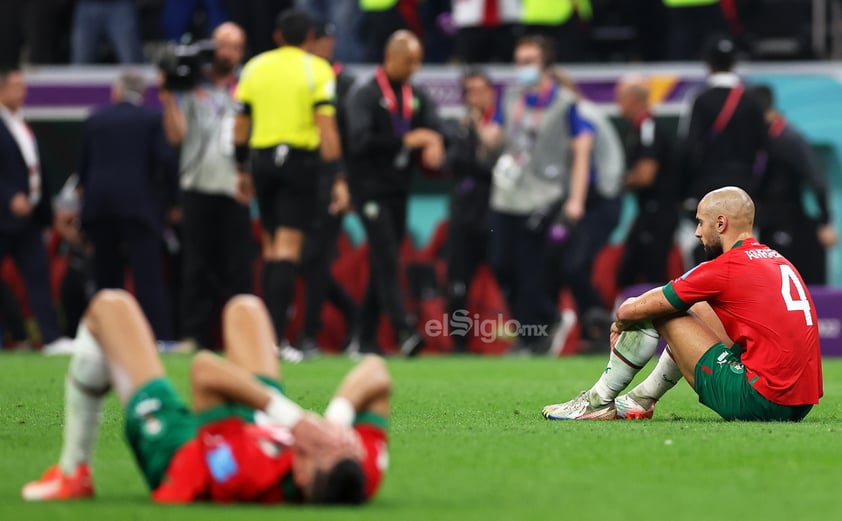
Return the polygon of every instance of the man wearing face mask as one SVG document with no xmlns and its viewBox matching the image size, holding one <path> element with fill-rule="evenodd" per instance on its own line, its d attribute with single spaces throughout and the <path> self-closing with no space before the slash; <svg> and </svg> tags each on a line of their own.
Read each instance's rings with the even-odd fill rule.
<svg viewBox="0 0 842 521">
<path fill-rule="evenodd" d="M 553 72 L 553 47 L 544 37 L 533 36 L 520 39 L 515 52 L 518 88 L 509 95 L 504 108 L 503 154 L 495 166 L 491 203 L 491 265 L 508 299 L 513 316 L 525 331 L 534 331 L 537 335 L 519 337 L 513 347 L 515 352 L 544 353 L 552 344 L 550 325 L 557 321 L 556 298 L 563 283 L 571 288 L 581 315 L 590 315 L 602 308 L 590 281 L 593 258 L 616 225 L 620 208 L 618 196 L 623 168 L 623 152 L 616 134 L 607 118 L 590 103 L 580 97 L 569 79 Z"/>
<path fill-rule="evenodd" d="M 192 91 L 177 94 L 162 89 L 160 96 L 164 109 L 163 119 L 166 138 L 172 144 L 181 146 L 180 182 L 184 234 L 183 289 L 180 313 L 184 350 L 194 350 L 200 347 L 210 347 L 214 314 L 232 295 L 251 292 L 254 247 L 251 241 L 249 205 L 252 197 L 251 183 L 248 174 L 237 170 L 234 154 L 232 134 L 237 105 L 232 93 L 237 81 L 237 70 L 244 56 L 245 34 L 239 26 L 229 22 L 219 26 L 213 33 L 214 61 L 204 81 Z"/>
<path fill-rule="evenodd" d="M 417 38 L 410 32 L 402 30 L 394 33 L 387 43 L 382 67 L 378 67 L 373 78 L 363 84 L 352 94 L 347 106 L 347 115 L 349 140 L 346 161 L 352 198 L 364 225 L 370 246 L 370 278 L 363 308 L 359 349 L 363 351 L 378 352 L 375 338 L 381 307 L 385 309 L 397 333 L 403 355 L 414 356 L 422 349 L 422 338 L 408 323 L 399 284 L 399 252 L 406 228 L 406 214 L 412 170 L 417 160 L 426 168 L 436 170 L 442 165 L 444 149 L 436 107 L 424 92 L 410 84 L 410 79 L 420 66 L 422 58 L 422 48 Z"/>
</svg>

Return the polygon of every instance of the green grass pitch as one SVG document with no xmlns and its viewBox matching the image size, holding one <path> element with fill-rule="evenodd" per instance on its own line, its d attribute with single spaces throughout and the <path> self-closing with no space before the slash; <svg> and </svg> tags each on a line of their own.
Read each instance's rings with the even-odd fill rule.
<svg viewBox="0 0 842 521">
<path fill-rule="evenodd" d="M 725 423 L 697 402 L 695 395 L 683 381 L 659 405 L 653 422 L 548 422 L 538 414 L 544 404 L 566 400 L 590 385 L 604 366 L 603 356 L 557 359 L 427 358 L 389 361 L 395 384 L 391 430 L 390 467 L 383 487 L 373 503 L 360 509 L 196 505 L 177 507 L 152 505 L 122 437 L 122 417 L 116 401 L 110 397 L 93 465 L 98 500 L 54 504 L 28 504 L 19 499 L 20 486 L 57 460 L 61 441 L 63 380 L 68 358 L 0 354 L 0 520 L 214 520 L 315 519 L 462 520 L 734 520 L 829 520 L 842 518 L 842 361 L 825 361 L 825 397 L 802 424 Z M 321 411 L 340 377 L 353 363 L 343 358 L 327 358 L 284 369 L 288 393 L 307 407 Z M 165 363 L 181 393 L 186 391 L 189 359 L 171 354 Z"/>
</svg>

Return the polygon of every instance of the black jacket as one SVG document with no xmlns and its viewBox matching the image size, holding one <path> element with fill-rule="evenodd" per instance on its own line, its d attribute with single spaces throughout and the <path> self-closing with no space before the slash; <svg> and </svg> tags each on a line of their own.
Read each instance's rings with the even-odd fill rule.
<svg viewBox="0 0 842 521">
<path fill-rule="evenodd" d="M 409 191 L 414 160 L 401 169 L 396 166 L 396 160 L 402 148 L 402 137 L 395 132 L 393 121 L 376 80 L 372 78 L 353 91 L 346 105 L 348 147 L 345 158 L 352 195 L 357 202 L 367 198 L 385 196 L 406 196 Z M 438 131 L 440 127 L 436 106 L 422 90 L 413 85 L 414 110 L 410 125 L 411 129 L 425 128 Z M 392 84 L 400 108 L 402 105 L 401 85 Z M 413 159 L 417 159 L 417 154 L 413 154 Z"/>
<path fill-rule="evenodd" d="M 128 103 L 120 102 L 101 110 L 91 116 L 85 123 L 79 169 L 80 185 L 84 190 L 82 213 L 83 223 L 115 217 L 133 219 L 144 223 L 156 230 L 162 229 L 165 208 L 174 201 L 178 181 L 175 173 L 164 167 L 166 148 L 162 130 L 162 121 L 160 112 Z"/>
<path fill-rule="evenodd" d="M 731 185 L 740 187 L 752 194 L 761 173 L 757 171 L 760 156 L 767 149 L 767 134 L 763 112 L 760 106 L 743 93 L 731 117 L 720 133 L 714 130 L 715 121 L 720 114 L 732 89 L 727 87 L 713 86 L 707 88 L 700 93 L 693 104 L 690 122 L 683 146 L 684 156 L 681 163 L 685 177 L 682 184 L 682 196 L 699 199 L 711 190 Z"/>
<path fill-rule="evenodd" d="M 29 196 L 29 170 L 18 144 L 4 122 L 0 121 L 0 232 L 9 233 L 15 233 L 32 223 L 41 227 L 51 226 L 53 219 L 51 196 L 46 177 L 42 171 L 41 176 L 41 189 L 42 195 L 40 200 L 29 217 L 21 218 L 12 215 L 10 208 L 10 201 L 16 193 L 23 193 Z"/>
<path fill-rule="evenodd" d="M 466 123 L 453 122 L 444 125 L 444 131 L 448 145 L 445 166 L 446 172 L 455 180 L 451 197 L 450 218 L 451 226 L 461 226 L 480 231 L 487 231 L 491 191 L 492 171 L 496 157 L 478 158 L 479 138 L 474 126 Z"/>
<path fill-rule="evenodd" d="M 788 227 L 806 220 L 806 212 L 802 203 L 802 195 L 805 187 L 809 188 L 814 194 L 819 207 L 818 221 L 825 224 L 829 222 L 828 187 L 821 173 L 821 166 L 816 155 L 807 141 L 798 131 L 781 119 L 773 124 L 770 139 L 768 165 L 764 176 L 757 189 L 756 197 L 757 211 L 757 226 L 762 229 Z"/>
</svg>

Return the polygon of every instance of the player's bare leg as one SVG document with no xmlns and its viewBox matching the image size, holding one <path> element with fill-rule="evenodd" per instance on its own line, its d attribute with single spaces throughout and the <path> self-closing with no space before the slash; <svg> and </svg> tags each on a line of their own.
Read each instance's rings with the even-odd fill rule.
<svg viewBox="0 0 842 521">
<path fill-rule="evenodd" d="M 647 419 L 653 416 L 655 404 L 663 395 L 676 385 L 682 376 L 681 371 L 676 362 L 670 346 L 668 345 L 662 354 L 656 366 L 647 378 L 628 393 L 617 397 L 615 401 L 618 417 L 628 419 Z M 710 306 L 703 302 L 694 305 L 690 310 L 690 314 L 695 316 L 710 328 L 719 340 L 727 345 L 732 344 L 720 321 Z"/>
<path fill-rule="evenodd" d="M 223 312 L 223 332 L 225 351 L 225 360 L 206 352 L 195 356 L 191 369 L 191 378 L 194 409 L 199 412 L 230 401 L 246 404 L 260 411 L 266 407 L 270 398 L 267 388 L 253 377 L 258 375 L 277 382 L 280 378 L 280 366 L 274 354 L 275 337 L 270 318 L 265 306 L 259 298 L 249 295 L 242 295 L 232 298 L 227 304 Z M 299 414 L 293 412 L 292 417 L 297 418 Z"/>
<path fill-rule="evenodd" d="M 99 427 L 103 399 L 109 388 L 114 387 L 124 405 L 138 387 L 150 380 L 165 375 L 157 354 L 151 330 L 137 303 L 128 293 L 117 290 L 100 291 L 93 299 L 79 327 L 65 385 L 65 415 L 64 440 L 59 464 L 49 468 L 40 480 L 26 485 L 22 491 L 23 498 L 30 500 L 50 500 L 88 497 L 94 495 L 89 466 Z"/>
<path fill-rule="evenodd" d="M 715 344 L 719 342 L 730 342 L 726 335 L 719 335 L 715 328 L 707 324 L 701 317 L 709 320 L 710 316 L 696 313 L 683 315 L 654 322 L 657 329 L 670 346 L 677 365 L 687 382 L 693 387 L 695 382 L 695 369 L 696 365 L 703 355 Z"/>
<path fill-rule="evenodd" d="M 592 388 L 579 394 L 576 398 L 567 402 L 545 406 L 541 412 L 544 417 L 551 420 L 610 420 L 616 418 L 615 398 L 626 388 L 634 377 L 651 358 L 657 349 L 659 338 L 658 332 L 652 327 L 651 323 L 642 323 L 636 328 L 626 330 L 618 334 L 612 334 L 613 341 L 608 363 L 603 373 Z"/>
</svg>

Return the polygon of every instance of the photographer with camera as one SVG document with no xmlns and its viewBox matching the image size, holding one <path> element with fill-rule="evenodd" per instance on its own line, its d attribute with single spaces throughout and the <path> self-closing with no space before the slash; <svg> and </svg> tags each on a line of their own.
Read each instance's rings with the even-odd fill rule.
<svg viewBox="0 0 842 521">
<path fill-rule="evenodd" d="M 234 158 L 233 130 L 237 104 L 232 94 L 238 80 L 237 72 L 244 56 L 245 34 L 238 25 L 228 22 L 217 27 L 212 36 L 213 50 L 209 64 L 203 67 L 200 58 L 186 58 L 197 71 L 189 71 L 198 83 L 188 90 L 181 90 L 191 83 L 187 80 L 179 80 L 166 60 L 161 64 L 164 80 L 159 94 L 164 108 L 163 125 L 167 140 L 174 145 L 181 146 L 180 175 L 183 245 L 182 279 L 183 287 L 180 306 L 181 348 L 190 351 L 210 346 L 214 315 L 229 298 L 236 294 L 252 292 L 252 251 L 249 206 L 252 197 L 251 182 L 248 174 L 238 169 Z"/>
</svg>

